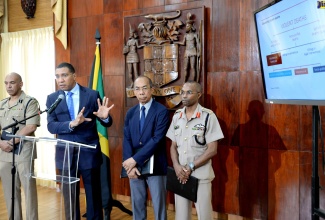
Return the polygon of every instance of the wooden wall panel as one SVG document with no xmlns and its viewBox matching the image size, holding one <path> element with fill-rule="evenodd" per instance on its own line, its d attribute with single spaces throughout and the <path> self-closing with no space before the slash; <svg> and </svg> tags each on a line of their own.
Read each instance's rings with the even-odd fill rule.
<svg viewBox="0 0 325 220">
<path fill-rule="evenodd" d="M 325 193 L 324 189 L 325 185 L 325 167 L 323 167 L 323 160 L 321 152 L 318 156 L 318 163 L 319 171 L 318 169 L 319 181 L 320 188 L 319 193 L 319 206 L 324 212 L 325 210 Z M 305 187 L 307 188 L 303 188 L 306 192 L 311 190 L 308 189 L 310 188 Z M 305 176 L 307 181 L 308 176 L 305 174 L 309 173 L 307 172 L 302 176 Z M 310 179 L 308 182 L 311 183 Z M 306 206 L 308 205 L 306 204 L 305 204 Z M 304 204 L 303 202 L 302 204 Z"/>
<path fill-rule="evenodd" d="M 263 103 L 264 97 L 263 90 L 263 86 L 261 76 L 259 71 L 250 71 L 248 72 L 241 72 L 240 77 L 240 104 L 239 102 L 240 110 L 240 123 L 243 123 L 248 121 L 250 117 L 249 116 L 248 112 L 249 104 L 253 101 L 255 100 L 263 105 L 262 106 L 261 112 L 256 112 L 263 115 L 264 113 L 263 117 L 267 116 L 267 111 L 266 104 Z M 257 115 L 253 115 L 253 117 L 258 117 Z M 262 119 L 265 120 L 267 121 L 267 118 Z"/>
<path fill-rule="evenodd" d="M 86 0 L 69 0 L 68 3 L 68 14 L 69 18 L 75 18 L 91 16 L 96 15 L 101 15 L 103 12 L 103 0 L 90 0 L 92 1 Z"/>
<path fill-rule="evenodd" d="M 104 14 L 115 13 L 122 11 L 123 7 L 123 1 L 117 1 L 105 0 L 103 1 L 104 7 Z"/>
<path fill-rule="evenodd" d="M 206 107 L 209 108 L 215 112 L 219 120 L 223 121 L 224 127 L 222 127 L 225 137 L 222 141 L 223 145 L 230 145 L 231 141 L 231 136 L 238 125 L 239 117 L 239 104 L 240 90 L 239 92 L 240 84 L 240 72 L 228 72 L 230 73 L 222 72 L 218 72 L 216 73 L 208 73 L 207 80 L 207 92 Z"/>
<path fill-rule="evenodd" d="M 140 8 L 147 8 L 161 6 L 165 5 L 165 0 L 139 0 L 139 4 Z"/>
<path fill-rule="evenodd" d="M 299 125 L 299 131 L 298 138 L 299 136 L 298 150 L 301 151 L 312 151 L 312 126 L 313 128 L 312 121 L 313 115 L 312 106 L 300 106 Z M 325 128 L 325 124 L 324 115 L 325 117 L 324 110 L 325 106 L 319 106 L 320 117 L 321 123 L 323 129 Z M 321 144 L 321 138 L 322 138 L 319 133 L 318 138 L 318 143 Z M 320 147 L 318 151 L 321 151 Z"/>
<path fill-rule="evenodd" d="M 268 104 L 269 110 L 269 123 L 275 127 L 279 133 L 285 145 L 287 150 L 298 150 L 299 126 L 298 128 L 297 123 L 299 120 L 299 106 L 293 105 L 276 105 Z"/>
<path fill-rule="evenodd" d="M 137 0 L 123 0 L 123 11 L 126 11 L 139 9 L 139 1 Z"/>
<path fill-rule="evenodd" d="M 70 43 L 68 40 L 68 46 L 65 50 L 62 44 L 59 39 L 55 37 L 54 39 L 55 43 L 55 64 L 57 65 L 62 62 L 70 62 Z M 67 32 L 69 33 L 69 31 Z M 69 34 L 67 35 L 69 36 Z"/>
<path fill-rule="evenodd" d="M 239 213 L 238 192 L 238 179 L 239 175 L 238 168 L 234 163 L 235 153 L 235 148 L 223 144 L 222 139 L 218 145 L 218 152 L 216 156 L 212 160 L 213 167 L 215 174 L 215 178 L 212 182 L 212 191 L 213 195 L 214 195 L 212 199 L 213 209 L 214 210 L 220 213 L 230 213 L 237 214 Z"/>
<path fill-rule="evenodd" d="M 119 137 L 109 137 L 110 150 L 110 154 L 111 174 L 111 181 L 112 191 L 116 196 L 116 194 L 121 195 L 130 196 L 130 192 L 129 179 L 125 178 L 121 179 L 120 176 L 121 168 L 120 164 L 122 164 L 122 145 L 123 139 Z M 109 130 L 108 131 L 109 136 L 111 132 L 110 130 Z"/>
<path fill-rule="evenodd" d="M 218 146 L 218 151 L 217 155 L 213 160 L 213 165 L 216 177 L 212 183 L 213 193 L 214 197 L 213 198 L 213 207 L 215 211 L 223 213 L 226 212 L 235 213 L 239 213 L 237 190 L 238 186 L 238 168 L 234 164 L 234 148 L 230 147 L 231 137 L 238 124 L 239 116 L 239 104 L 240 72 L 218 72 L 216 73 L 208 73 L 207 78 L 207 92 L 206 107 L 209 108 L 216 113 L 225 138 L 219 141 Z"/>
<path fill-rule="evenodd" d="M 313 118 L 312 107 L 310 106 L 302 106 L 298 109 L 300 109 L 299 121 L 299 125 L 300 131 L 299 129 L 298 149 L 296 150 L 304 151 L 309 150 L 307 151 L 312 151 L 312 116 Z"/>
<path fill-rule="evenodd" d="M 254 11 L 255 11 L 268 3 L 268 0 L 247 0 L 244 2 L 240 2 L 240 16 L 239 21 L 240 27 L 238 31 L 240 36 L 239 47 L 239 62 L 240 60 L 239 69 L 242 70 L 260 70 L 260 64 L 259 57 L 257 40 L 257 36 L 255 28 L 254 15 Z"/>
<path fill-rule="evenodd" d="M 241 27 L 239 26 L 240 12 L 240 4 L 238 4 L 238 0 L 221 0 L 217 1 L 212 1 L 212 17 L 211 28 L 213 33 L 212 35 L 213 37 L 211 42 L 207 44 L 207 47 L 213 47 L 212 57 L 214 62 L 207 62 L 211 65 L 207 68 L 211 72 L 218 72 L 227 71 L 225 72 L 238 71 L 239 69 L 239 50 L 240 52 L 239 43 L 240 42 L 239 35 L 239 30 Z"/>
<path fill-rule="evenodd" d="M 120 76 L 113 76 L 107 75 L 104 77 L 104 81 L 105 93 L 110 100 L 110 104 L 114 104 L 114 108 L 112 109 L 111 114 L 113 118 L 113 124 L 109 129 L 109 133 L 108 131 L 109 136 L 118 137 L 123 138 L 123 133 L 124 117 L 126 112 L 124 110 L 125 106 L 124 103 L 125 95 L 122 91 L 124 90 L 124 77 Z"/>
<path fill-rule="evenodd" d="M 205 52 L 206 70 L 205 69 L 207 75 L 209 72 L 213 72 L 211 70 L 211 65 L 214 61 L 215 63 L 215 57 L 213 57 L 213 49 L 214 47 L 210 45 L 213 43 L 213 36 L 212 19 L 211 19 L 213 15 L 212 14 L 212 9 L 211 11 L 212 5 L 212 0 L 206 0 L 202 3 L 205 7 L 205 28 L 204 26 L 205 31 L 204 38 L 206 43 L 205 44 Z"/>
<path fill-rule="evenodd" d="M 200 1 L 192 1 L 185 3 L 177 4 L 165 5 L 165 11 L 169 11 L 182 10 L 193 8 L 197 8 L 205 6 L 208 6 L 202 3 L 204 2 L 202 1 L 198 0 Z"/>
<path fill-rule="evenodd" d="M 299 211 L 298 213 L 299 205 L 299 187 L 300 183 L 299 182 L 299 152 L 293 151 L 287 151 L 269 150 L 268 175 L 269 180 L 268 183 L 268 219 L 309 219 L 307 218 L 299 218 Z"/>
<path fill-rule="evenodd" d="M 312 165 L 311 160 L 312 162 L 312 153 L 310 152 L 300 152 L 299 155 L 299 184 L 299 196 L 300 194 L 299 201 L 299 207 L 300 219 L 311 219 L 311 189 Z"/>
<path fill-rule="evenodd" d="M 70 36 L 70 45 L 71 57 L 70 61 L 71 63 L 75 68 L 76 73 L 77 77 L 80 76 L 85 76 L 89 75 L 91 66 L 92 60 L 89 60 L 88 56 L 87 39 L 87 19 L 85 18 L 82 18 L 78 19 L 74 19 L 70 20 L 70 24 L 69 28 L 71 29 Z M 82 84 L 84 85 L 82 86 L 88 86 L 86 85 Z M 84 28 L 79 28 L 82 27 Z M 79 46 L 82 45 L 84 46 Z"/>
<path fill-rule="evenodd" d="M 95 39 L 96 31 L 97 30 L 98 30 L 101 37 L 100 42 L 100 49 L 102 66 L 102 70 L 105 69 L 105 63 L 103 63 L 103 60 L 105 60 L 106 55 L 104 49 L 103 51 L 103 47 L 106 43 L 105 38 L 105 29 L 103 19 L 103 15 L 99 15 L 95 16 L 90 16 L 86 21 L 86 31 L 85 35 L 86 43 L 84 46 L 87 51 L 85 55 L 86 59 L 84 60 L 84 64 L 86 68 L 84 73 L 88 76 L 87 87 L 91 70 L 95 54 L 97 40 Z M 103 74 L 104 76 L 104 72 L 103 70 Z"/>
<path fill-rule="evenodd" d="M 35 17 L 31 19 L 26 19 L 26 16 L 23 11 L 21 7 L 21 1 L 13 0 L 8 0 L 8 30 L 9 32 L 13 32 L 33 29 L 46 27 L 53 26 L 52 14 L 50 1 L 46 0 L 38 0 L 36 4 L 36 8 Z"/>
<path fill-rule="evenodd" d="M 124 76 L 124 62 L 123 47 L 124 43 L 123 34 L 123 18 L 121 13 L 114 13 L 104 15 L 104 31 L 102 49 L 103 53 L 105 53 L 105 59 L 102 59 L 103 64 L 105 67 L 104 72 L 105 70 L 105 75 L 117 75 Z"/>
<path fill-rule="evenodd" d="M 187 0 L 167 0 L 165 1 L 166 3 L 164 4 L 168 5 L 172 5 L 176 4 L 185 3 L 189 1 Z"/>
</svg>

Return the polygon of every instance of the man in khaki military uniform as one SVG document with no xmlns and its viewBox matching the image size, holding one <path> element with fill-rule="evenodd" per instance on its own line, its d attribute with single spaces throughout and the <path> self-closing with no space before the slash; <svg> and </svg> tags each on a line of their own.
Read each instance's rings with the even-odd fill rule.
<svg viewBox="0 0 325 220">
<path fill-rule="evenodd" d="M 199 183 L 197 195 L 197 201 L 195 205 L 199 220 L 209 220 L 213 218 L 212 213 L 212 202 L 211 204 L 212 195 L 211 182 L 215 177 L 211 162 L 211 158 L 217 154 L 217 140 L 221 139 L 224 137 L 216 116 L 212 111 L 201 106 L 198 101 L 201 96 L 202 88 L 200 84 L 194 81 L 188 81 L 183 86 L 181 92 L 182 102 L 185 107 L 176 111 L 173 117 L 172 122 L 166 136 L 172 140 L 170 151 L 171 157 L 176 174 L 180 182 L 185 184 L 190 175 L 199 179 Z M 191 219 L 191 214 L 192 202 L 180 196 L 175 194 L 175 208 L 176 212 L 175 217 L 176 220 L 187 220 Z"/>
<path fill-rule="evenodd" d="M 12 168 L 13 150 L 13 139 L 3 137 L 5 132 L 12 132 L 12 128 L 9 128 L 5 131 L 1 129 L 15 122 L 13 119 L 18 121 L 38 113 L 39 109 L 38 101 L 26 95 L 22 90 L 23 83 L 20 75 L 16 73 L 9 73 L 5 79 L 5 84 L 6 90 L 10 97 L 7 98 L 0 101 L 0 127 L 2 135 L 0 142 L 0 176 L 5 197 L 8 215 L 9 220 L 22 220 L 21 195 L 21 191 L 20 186 L 22 185 L 24 189 L 26 209 L 26 220 L 38 220 L 38 210 L 36 184 L 36 179 L 29 177 L 32 153 L 32 143 L 28 141 L 24 141 L 23 145 L 19 146 L 20 139 L 15 138 L 16 147 L 19 149 L 15 151 L 15 164 L 16 168 L 15 181 L 15 185 L 14 216 L 12 216 L 12 176 L 11 172 Z M 18 124 L 17 135 L 28 136 L 33 136 L 36 129 L 40 124 L 40 116 L 38 115 L 29 119 L 22 124 Z M 34 151 L 34 160 L 35 158 L 35 149 Z"/>
</svg>

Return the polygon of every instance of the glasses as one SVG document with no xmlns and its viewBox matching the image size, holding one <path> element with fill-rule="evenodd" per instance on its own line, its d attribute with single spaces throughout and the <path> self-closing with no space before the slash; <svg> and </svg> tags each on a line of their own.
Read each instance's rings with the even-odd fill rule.
<svg viewBox="0 0 325 220">
<path fill-rule="evenodd" d="M 62 73 L 64 74 L 59 74 L 61 75 L 57 74 L 55 76 L 56 79 L 62 78 L 65 79 L 70 75 L 73 75 L 69 73 Z"/>
<path fill-rule="evenodd" d="M 198 92 L 194 92 L 190 90 L 189 91 L 185 91 L 181 90 L 180 93 L 180 95 L 186 95 L 184 94 L 189 95 L 200 93 Z"/>
<path fill-rule="evenodd" d="M 150 89 L 146 86 L 142 87 L 141 88 L 139 87 L 135 87 L 135 89 L 133 89 L 137 92 L 141 91 L 146 92 Z"/>
</svg>

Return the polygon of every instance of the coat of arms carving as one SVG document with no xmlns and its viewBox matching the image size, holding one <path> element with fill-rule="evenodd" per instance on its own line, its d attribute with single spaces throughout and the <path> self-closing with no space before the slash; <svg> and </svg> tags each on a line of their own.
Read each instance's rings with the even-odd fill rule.
<svg viewBox="0 0 325 220">
<path fill-rule="evenodd" d="M 164 97 L 168 108 L 173 108 L 181 103 L 181 98 L 179 94 L 182 85 L 185 81 L 190 80 L 200 81 L 200 76 L 202 73 L 202 52 L 203 48 L 202 37 L 202 20 L 197 19 L 198 17 L 193 14 L 193 10 L 189 10 L 182 17 L 182 11 L 178 10 L 173 12 L 158 14 L 150 14 L 145 16 L 137 17 L 137 19 L 124 19 L 128 22 L 129 32 L 129 37 L 123 48 L 123 53 L 126 57 L 126 90 L 128 98 L 134 97 L 133 88 L 133 81 L 140 75 L 145 75 L 151 79 L 155 87 L 154 96 Z M 202 13 L 199 13 L 202 18 Z"/>
</svg>

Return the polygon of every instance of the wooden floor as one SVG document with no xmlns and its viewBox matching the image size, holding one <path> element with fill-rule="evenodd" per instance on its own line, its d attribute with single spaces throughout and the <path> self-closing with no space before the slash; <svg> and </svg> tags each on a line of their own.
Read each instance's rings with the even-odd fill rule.
<svg viewBox="0 0 325 220">
<path fill-rule="evenodd" d="M 45 187 L 38 187 L 38 193 L 39 215 L 39 220 L 61 220 L 60 210 L 61 198 L 61 193 L 56 191 L 57 190 Z M 114 206 L 111 215 L 111 220 L 132 220 L 132 216 L 130 216 Z M 8 220 L 4 197 L 2 189 L 2 185 L 0 180 L 0 220 Z M 85 195 L 81 193 L 80 197 L 81 205 L 80 203 L 81 214 L 85 213 Z M 147 210 L 148 216 L 148 220 L 154 220 L 153 208 L 148 206 Z M 174 211 L 168 210 L 168 220 L 174 220 Z M 125 207 L 131 210 L 131 204 L 128 202 L 122 202 Z M 23 215 L 25 220 L 25 206 L 23 201 Z M 192 220 L 197 220 L 197 218 L 194 214 Z M 22 199 L 24 202 L 24 194 Z"/>
</svg>

